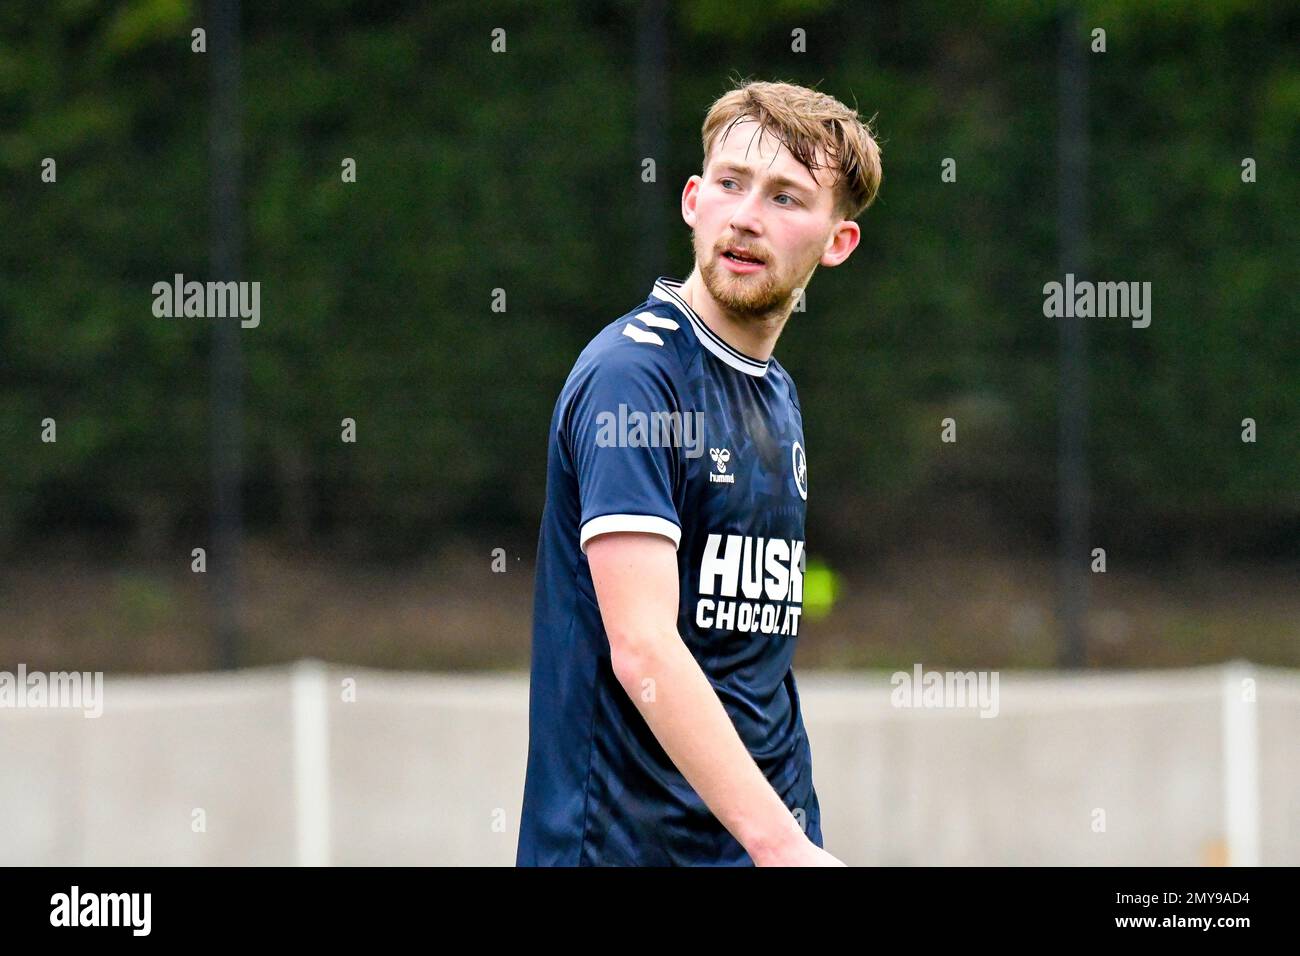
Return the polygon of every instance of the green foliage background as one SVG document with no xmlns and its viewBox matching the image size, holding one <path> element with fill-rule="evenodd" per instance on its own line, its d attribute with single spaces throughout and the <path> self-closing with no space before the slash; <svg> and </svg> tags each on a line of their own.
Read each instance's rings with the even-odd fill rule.
<svg viewBox="0 0 1300 956">
<path fill-rule="evenodd" d="M 813 483 L 809 537 L 834 556 L 901 546 L 957 516 L 977 514 L 991 532 L 1028 547 L 1051 541 L 1055 495 L 1057 327 L 1042 315 L 1042 284 L 1060 278 L 1056 253 L 1056 28 L 1051 4 L 1014 0 L 981 4 L 802 2 L 747 4 L 700 0 L 671 5 L 668 132 L 657 183 L 642 184 L 636 144 L 635 12 L 633 3 L 326 2 L 244 4 L 245 278 L 262 282 L 262 326 L 239 333 L 246 371 L 244 464 L 250 528 L 299 540 L 348 540 L 385 554 L 416 553 L 447 537 L 534 533 L 541 508 L 549 411 L 572 361 L 594 331 L 644 298 L 653 279 L 637 261 L 639 195 L 648 188 L 671 213 L 673 238 L 654 274 L 688 273 L 688 232 L 676 212 L 682 182 L 699 168 L 702 115 L 733 74 L 813 84 L 872 115 L 884 144 L 885 186 L 850 262 L 819 273 L 776 351 L 801 388 Z M 1092 277 L 1153 283 L 1153 324 L 1142 331 L 1116 319 L 1089 321 L 1089 452 L 1097 539 L 1156 554 L 1295 555 L 1300 530 L 1297 185 L 1300 8 L 1288 3 L 1100 1 L 1085 4 L 1085 24 L 1107 30 L 1107 52 L 1089 55 L 1089 247 Z M 209 493 L 209 319 L 155 319 L 150 286 L 175 274 L 208 277 L 208 61 L 189 47 L 204 10 L 183 0 L 7 2 L 0 15 L 0 549 L 69 530 L 164 541 L 205 525 Z M 958 418 L 958 444 L 938 442 L 941 418 Z M 358 421 L 358 444 L 339 442 L 341 418 Z M 42 418 L 58 421 L 58 444 L 39 442 Z M 42 158 L 57 159 L 58 184 L 40 182 Z M 342 158 L 357 159 L 358 182 L 341 183 Z M 957 183 L 939 181 L 944 157 L 958 160 Z M 1258 421 L 1258 443 L 1239 440 L 1244 417 Z M 807 30 L 807 54 L 790 52 L 792 29 Z M 1258 183 L 1241 182 L 1242 158 L 1257 160 Z M 495 27 L 507 30 L 508 53 L 490 52 Z M 508 312 L 490 310 L 495 288 L 507 290 Z"/>
</svg>

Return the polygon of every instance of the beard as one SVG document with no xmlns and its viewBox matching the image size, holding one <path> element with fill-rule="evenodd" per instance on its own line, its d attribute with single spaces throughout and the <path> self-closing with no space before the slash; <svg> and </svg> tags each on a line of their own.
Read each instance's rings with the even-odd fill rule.
<svg viewBox="0 0 1300 956">
<path fill-rule="evenodd" d="M 805 276 L 797 269 L 793 278 L 783 276 L 770 260 L 765 262 L 764 268 L 759 272 L 747 274 L 732 273 L 722 262 L 721 251 L 727 243 L 714 249 L 701 248 L 692 231 L 692 247 L 700 274 L 707 291 L 723 310 L 737 318 L 754 320 L 785 316 L 793 308 L 795 288 L 805 288 L 817 264 L 813 262 Z"/>
</svg>

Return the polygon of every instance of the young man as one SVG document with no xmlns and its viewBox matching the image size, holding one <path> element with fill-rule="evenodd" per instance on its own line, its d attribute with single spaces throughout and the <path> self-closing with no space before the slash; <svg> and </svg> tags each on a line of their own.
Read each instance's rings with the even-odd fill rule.
<svg viewBox="0 0 1300 956">
<path fill-rule="evenodd" d="M 881 178 L 879 146 L 855 112 L 829 96 L 789 84 L 758 82 L 732 90 L 711 106 L 703 126 L 704 172 L 685 183 L 682 216 L 692 228 L 695 268 L 684 282 L 661 276 L 645 301 L 604 328 L 581 353 L 559 397 L 550 427 L 547 492 L 536 574 L 528 760 L 517 865 L 843 865 L 824 849 L 807 739 L 791 665 L 800 622 L 808 477 L 800 406 L 792 379 L 771 355 L 778 337 L 818 265 L 835 266 L 848 259 L 861 237 L 855 218 L 874 200 Z"/>
</svg>

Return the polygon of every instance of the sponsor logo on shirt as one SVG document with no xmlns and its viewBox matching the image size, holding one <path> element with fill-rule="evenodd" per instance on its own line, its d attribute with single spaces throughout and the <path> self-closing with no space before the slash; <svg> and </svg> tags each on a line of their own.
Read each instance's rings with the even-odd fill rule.
<svg viewBox="0 0 1300 956">
<path fill-rule="evenodd" d="M 695 622 L 700 628 L 777 635 L 797 636 L 802 603 L 804 540 L 710 533 L 707 537 L 701 561 Z"/>
</svg>

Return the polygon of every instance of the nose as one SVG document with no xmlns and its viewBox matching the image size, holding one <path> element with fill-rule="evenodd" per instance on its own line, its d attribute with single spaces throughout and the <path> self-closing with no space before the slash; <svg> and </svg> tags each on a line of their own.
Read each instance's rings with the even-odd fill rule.
<svg viewBox="0 0 1300 956">
<path fill-rule="evenodd" d="M 763 230 L 759 213 L 763 199 L 761 191 L 756 189 L 751 189 L 733 209 L 730 223 L 735 233 L 746 233 L 754 235 L 761 235 Z"/>
</svg>

